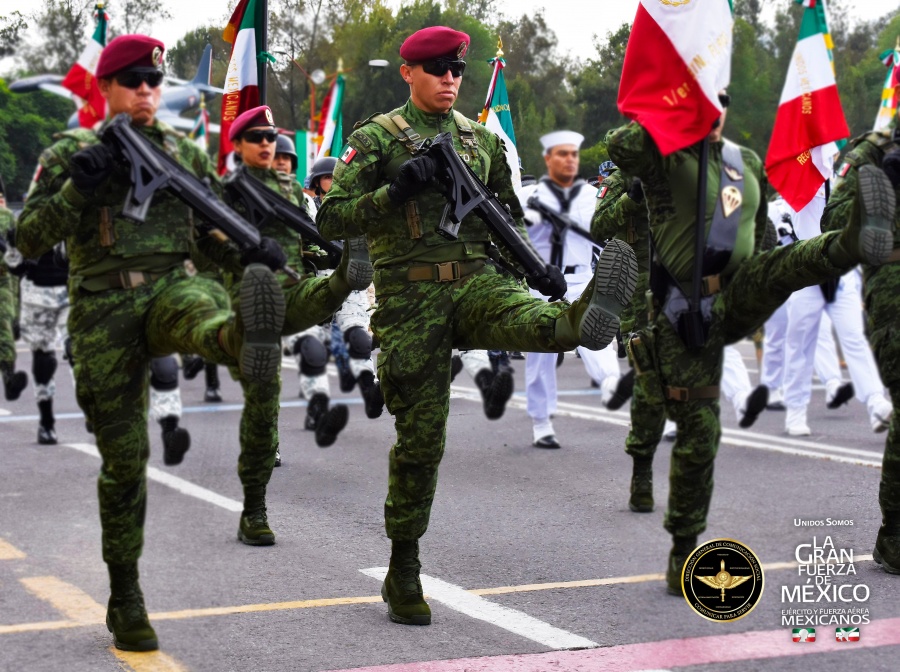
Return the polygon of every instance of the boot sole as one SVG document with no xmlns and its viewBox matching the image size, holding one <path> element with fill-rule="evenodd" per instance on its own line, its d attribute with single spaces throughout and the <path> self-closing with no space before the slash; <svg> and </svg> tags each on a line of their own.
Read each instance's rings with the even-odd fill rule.
<svg viewBox="0 0 900 672">
<path fill-rule="evenodd" d="M 239 358 L 241 374 L 249 381 L 264 383 L 273 380 L 278 373 L 281 361 L 281 332 L 285 317 L 285 302 L 281 287 L 272 271 L 262 264 L 251 264 L 245 271 L 240 291 L 241 316 L 244 326 L 243 342 Z"/>
<path fill-rule="evenodd" d="M 336 404 L 330 408 L 320 420 L 316 429 L 315 438 L 316 444 L 320 447 L 329 447 L 335 442 L 338 435 L 345 427 L 348 421 L 349 414 L 348 407 L 343 404 Z"/>
<path fill-rule="evenodd" d="M 256 546 L 270 546 L 275 544 L 275 537 L 274 533 L 270 535 L 264 534 L 257 538 L 252 538 L 245 536 L 239 528 L 237 536 L 238 540 L 247 545 Z"/>
<path fill-rule="evenodd" d="M 157 650 L 159 649 L 158 638 L 153 638 L 132 643 L 123 642 L 119 640 L 112 627 L 108 615 L 106 621 L 106 626 L 109 632 L 113 635 L 115 647 L 120 650 L 138 652 L 143 652 Z"/>
<path fill-rule="evenodd" d="M 871 265 L 880 265 L 886 263 L 893 250 L 893 223 L 896 206 L 896 196 L 891 182 L 881 169 L 866 164 L 858 170 L 858 179 L 862 216 L 862 229 L 860 233 L 860 247 L 867 263 Z"/>
<path fill-rule="evenodd" d="M 884 561 L 883 557 L 876 546 L 873 552 L 873 558 L 887 573 L 896 575 L 900 575 L 900 568 L 892 566 Z"/>
<path fill-rule="evenodd" d="M 582 318 L 579 328 L 581 344 L 591 350 L 601 350 L 611 342 L 619 328 L 619 314 L 628 306 L 636 286 L 638 271 L 636 259 L 633 251 L 626 243 L 614 239 L 609 241 L 600 255 L 595 271 L 593 290 L 589 305 Z"/>
<path fill-rule="evenodd" d="M 767 387 L 763 386 L 758 386 L 750 395 L 747 400 L 747 410 L 738 425 L 742 428 L 748 428 L 752 426 L 760 415 L 766 408 L 768 401 L 769 392 Z"/>
<path fill-rule="evenodd" d="M 487 399 L 484 405 L 484 409 L 486 417 L 491 420 L 498 419 L 504 415 L 506 404 L 512 395 L 514 388 L 514 380 L 511 374 L 507 371 L 500 371 L 495 376 L 492 382 Z"/>
<path fill-rule="evenodd" d="M 164 447 L 164 453 L 163 457 L 165 465 L 172 466 L 180 464 L 183 460 L 184 456 L 189 449 L 191 444 L 190 433 L 185 429 L 180 427 L 168 433 L 170 436 L 169 440 L 163 439 Z"/>
<path fill-rule="evenodd" d="M 351 289 L 359 291 L 367 289 L 371 283 L 374 275 L 374 270 L 369 255 L 365 236 L 360 236 L 349 239 L 346 243 L 349 247 L 349 258 L 347 274 L 347 282 Z"/>
<path fill-rule="evenodd" d="M 388 611 L 389 619 L 393 622 L 406 625 L 431 625 L 431 615 L 418 615 L 410 617 L 403 617 L 394 613 L 388 600 L 384 583 L 382 584 L 381 594 L 383 601 L 388 605 Z"/>
<path fill-rule="evenodd" d="M 632 512 L 639 513 L 649 513 L 653 512 L 654 508 L 654 504 L 646 505 L 637 505 L 630 501 L 629 502 L 629 508 Z"/>
</svg>

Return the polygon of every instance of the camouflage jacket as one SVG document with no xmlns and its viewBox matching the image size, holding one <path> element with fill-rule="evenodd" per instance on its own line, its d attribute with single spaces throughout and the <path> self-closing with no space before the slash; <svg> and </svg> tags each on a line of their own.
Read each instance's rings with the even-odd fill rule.
<svg viewBox="0 0 900 672">
<path fill-rule="evenodd" d="M 0 235 L 6 242 L 8 231 L 15 226 L 16 221 L 13 212 L 4 207 L 0 207 Z M 3 259 L 3 255 L 0 255 L 0 288 L 8 287 L 10 284 L 7 265 Z"/>
<path fill-rule="evenodd" d="M 449 241 L 435 232 L 447 201 L 435 187 L 429 187 L 403 205 L 393 205 L 388 196 L 388 187 L 397 174 L 400 165 L 412 156 L 406 144 L 371 118 L 358 124 L 334 170 L 334 182 L 317 215 L 317 222 L 324 237 L 338 239 L 366 234 L 371 258 L 375 266 L 399 265 L 411 261 L 438 262 L 485 257 L 485 244 L 492 240 L 487 228 L 474 214 L 461 222 L 458 241 Z M 526 237 L 522 209 L 514 191 L 502 141 L 491 131 L 453 111 L 447 114 L 424 113 L 409 100 L 404 106 L 387 113 L 386 117 L 400 116 L 422 140 L 444 132 L 452 133 L 456 150 L 502 203 L 508 204 L 522 237 Z"/>
<path fill-rule="evenodd" d="M 633 201 L 626 193 L 631 182 L 620 170 L 616 170 L 603 180 L 598 189 L 595 211 L 591 221 L 591 234 L 594 239 L 600 241 L 614 238 L 622 240 L 632 246 L 636 255 L 640 272 L 649 272 L 649 227 L 646 203 Z"/>
<path fill-rule="evenodd" d="M 641 178 L 648 208 L 650 228 L 660 258 L 674 278 L 682 283 L 689 283 L 692 276 L 694 253 L 694 232 L 699 152 L 699 144 L 663 157 L 649 135 L 638 123 L 631 123 L 607 134 L 609 156 L 624 173 Z M 761 160 L 752 150 L 740 147 L 744 163 L 743 178 L 743 199 L 740 223 L 734 250 L 722 275 L 729 276 L 742 261 L 760 249 L 767 223 L 766 180 Z M 722 142 L 716 142 L 709 145 L 709 165 L 707 173 L 706 233 L 708 234 L 719 195 Z"/>
<path fill-rule="evenodd" d="M 69 176 L 69 161 L 76 152 L 100 141 L 97 132 L 85 128 L 57 134 L 57 142 L 41 154 L 38 169 L 28 195 L 18 228 L 17 243 L 25 258 L 36 258 L 48 251 L 60 240 L 65 240 L 70 263 L 70 287 L 84 286 L 91 290 L 91 280 L 124 270 L 163 272 L 181 265 L 189 255 L 194 234 L 192 211 L 168 192 L 156 192 L 144 223 L 137 224 L 117 216 L 123 205 L 130 183 L 127 172 L 118 169 L 90 196 L 83 195 L 76 189 Z M 199 178 L 207 178 L 218 188 L 218 178 L 208 155 L 182 134 L 166 124 L 157 120 L 151 124 L 136 128 Z M 202 239 L 199 243 L 204 252 L 212 245 L 218 248 L 226 247 Z"/>
</svg>

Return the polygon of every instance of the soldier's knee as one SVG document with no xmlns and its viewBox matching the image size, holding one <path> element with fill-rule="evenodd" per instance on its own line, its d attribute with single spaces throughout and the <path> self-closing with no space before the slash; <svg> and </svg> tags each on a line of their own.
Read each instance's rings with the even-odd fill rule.
<svg viewBox="0 0 900 672">
<path fill-rule="evenodd" d="M 152 358 L 150 365 L 150 383 L 152 388 L 159 391 L 170 391 L 178 388 L 178 366 L 174 356 Z"/>
<path fill-rule="evenodd" d="M 314 376 L 322 375 L 325 371 L 328 358 L 328 352 L 323 343 L 318 339 L 308 336 L 296 340 L 294 347 L 294 354 L 299 354 L 301 359 L 300 364 L 300 372 L 305 375 Z"/>
<path fill-rule="evenodd" d="M 55 351 L 36 350 L 33 354 L 32 367 L 33 378 L 36 385 L 46 385 L 52 380 L 57 367 L 57 360 Z"/>
<path fill-rule="evenodd" d="M 104 462 L 103 470 L 106 475 L 120 485 L 138 481 L 143 478 L 145 466 L 149 457 L 149 445 L 145 424 L 130 422 L 113 422 L 94 427 L 98 447 Z"/>
<path fill-rule="evenodd" d="M 372 350 L 372 339 L 368 332 L 361 327 L 356 326 L 349 329 L 345 332 L 344 337 L 348 345 L 348 353 L 351 358 L 358 359 L 367 359 L 371 356 Z"/>
</svg>

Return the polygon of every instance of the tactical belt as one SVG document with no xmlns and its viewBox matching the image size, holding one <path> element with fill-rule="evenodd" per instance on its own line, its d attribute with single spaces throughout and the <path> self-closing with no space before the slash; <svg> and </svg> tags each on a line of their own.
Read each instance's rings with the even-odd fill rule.
<svg viewBox="0 0 900 672">
<path fill-rule="evenodd" d="M 665 395 L 668 400 L 684 402 L 701 399 L 715 399 L 720 397 L 720 387 L 716 385 L 712 386 L 696 387 L 692 388 L 668 386 L 665 389 Z"/>
<path fill-rule="evenodd" d="M 158 273 L 153 273 L 140 271 L 124 270 L 123 271 L 110 273 L 103 276 L 84 278 L 84 281 L 90 281 L 90 288 L 86 291 L 93 292 L 104 291 L 114 289 L 131 289 L 157 281 L 169 273 L 170 271 Z"/>
<path fill-rule="evenodd" d="M 480 259 L 467 262 L 452 261 L 440 263 L 411 265 L 406 272 L 405 279 L 411 281 L 452 282 L 477 271 L 484 267 L 486 260 Z"/>
</svg>

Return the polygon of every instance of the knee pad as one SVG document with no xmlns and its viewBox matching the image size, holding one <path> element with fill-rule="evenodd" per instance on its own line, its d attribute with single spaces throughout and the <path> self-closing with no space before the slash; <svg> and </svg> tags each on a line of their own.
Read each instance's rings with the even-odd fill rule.
<svg viewBox="0 0 900 672">
<path fill-rule="evenodd" d="M 351 358 L 358 359 L 367 359 L 371 356 L 372 348 L 372 339 L 366 330 L 360 327 L 352 327 L 346 331 L 344 336 L 348 346 L 348 353 Z"/>
<path fill-rule="evenodd" d="M 173 356 L 152 358 L 150 365 L 150 384 L 153 389 L 160 391 L 170 391 L 178 388 L 178 366 L 176 360 Z"/>
<path fill-rule="evenodd" d="M 318 339 L 311 337 L 305 337 L 298 340 L 294 346 L 294 353 L 300 355 L 300 372 L 305 375 L 312 376 L 322 375 L 325 371 L 328 358 L 328 352 L 323 343 Z"/>
<path fill-rule="evenodd" d="M 33 352 L 32 371 L 35 385 L 46 385 L 52 380 L 57 367 L 57 361 L 55 351 L 37 350 Z"/>
</svg>

